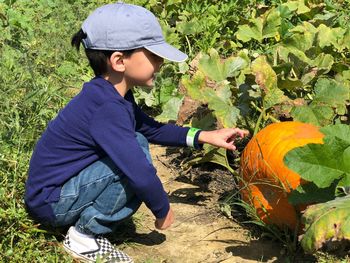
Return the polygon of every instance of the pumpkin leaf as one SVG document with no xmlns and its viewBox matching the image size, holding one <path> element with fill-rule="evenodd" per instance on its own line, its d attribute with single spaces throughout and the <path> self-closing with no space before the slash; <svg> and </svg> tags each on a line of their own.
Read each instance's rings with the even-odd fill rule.
<svg viewBox="0 0 350 263">
<path fill-rule="evenodd" d="M 273 8 L 259 17 L 250 19 L 249 24 L 245 24 L 238 27 L 238 30 L 236 34 L 237 38 L 238 39 L 244 42 L 247 42 L 253 39 L 258 40 L 256 41 L 262 42 L 263 39 L 275 37 L 278 33 L 281 23 L 281 19 L 279 11 L 277 9 Z"/>
<path fill-rule="evenodd" d="M 156 117 L 156 120 L 162 122 L 166 122 L 170 120 L 174 120 L 176 121 L 178 117 L 178 113 L 183 100 L 183 98 L 173 97 L 162 106 L 162 113 Z"/>
<path fill-rule="evenodd" d="M 215 49 L 210 49 L 209 54 L 209 55 L 206 54 L 202 56 L 199 60 L 199 64 L 198 66 L 201 71 L 207 76 L 211 79 L 218 82 L 226 80 L 232 71 L 235 71 L 238 67 L 238 69 L 246 62 L 242 59 L 236 61 L 233 56 L 225 60 L 221 59 L 218 53 Z M 235 65 L 231 65 L 233 61 L 234 59 L 235 61 Z"/>
<path fill-rule="evenodd" d="M 320 104 L 326 104 L 332 107 L 338 108 L 339 107 L 345 105 L 346 101 L 349 100 L 349 90 L 345 87 L 344 86 L 339 84 L 335 81 L 330 79 L 320 78 L 317 82 L 315 86 L 315 95 L 313 103 Z"/>
<path fill-rule="evenodd" d="M 254 19 L 251 23 L 251 25 L 247 25 L 247 24 L 239 26 L 236 34 L 238 39 L 244 42 L 247 42 L 251 40 L 251 39 L 255 39 L 259 41 L 263 40 L 262 39 L 261 33 L 262 29 L 262 19 L 260 18 L 256 18 L 258 19 Z"/>
<path fill-rule="evenodd" d="M 197 71 L 196 74 L 194 74 L 192 78 L 186 75 L 182 78 L 182 83 L 186 89 L 188 94 L 191 98 L 199 101 L 204 102 L 205 99 L 203 95 L 202 91 L 205 87 L 205 76 L 199 71 Z"/>
<path fill-rule="evenodd" d="M 220 123 L 224 127 L 235 127 L 240 114 L 239 108 L 233 106 L 230 100 L 231 93 L 230 88 L 227 84 L 220 89 L 216 90 L 216 92 L 210 89 L 206 89 L 204 94 L 206 98 L 208 105 L 209 109 L 213 110 L 214 115 L 215 115 Z"/>
<path fill-rule="evenodd" d="M 292 109 L 291 114 L 295 120 L 297 120 L 314 124 L 314 125 L 323 126 L 327 125 L 331 123 L 335 115 L 334 107 L 336 109 L 338 114 L 345 114 L 346 110 L 346 104 L 349 99 L 349 90 L 346 86 L 342 85 L 335 81 L 330 79 L 324 78 L 320 78 L 317 82 L 314 89 L 315 95 L 313 101 L 307 106 L 298 106 Z"/>
<path fill-rule="evenodd" d="M 184 169 L 188 168 L 187 167 L 202 163 L 209 162 L 215 163 L 222 166 L 226 168 L 234 174 L 236 173 L 232 168 L 229 163 L 227 156 L 227 152 L 226 149 L 222 148 L 215 147 L 211 145 L 207 144 L 204 144 L 203 149 L 204 154 L 200 156 L 195 157 L 190 160 L 185 162 L 184 165 Z"/>
<path fill-rule="evenodd" d="M 318 28 L 318 36 L 319 46 L 322 48 L 333 45 L 335 47 L 339 49 L 341 49 L 341 47 L 338 43 L 342 40 L 346 31 L 346 29 L 339 28 L 330 28 L 323 24 L 320 24 Z"/>
<path fill-rule="evenodd" d="M 291 111 L 291 116 L 292 116 L 294 120 L 313 124 L 317 126 L 323 126 L 331 124 L 331 120 L 333 119 L 334 115 L 334 111 L 330 106 L 324 105 L 316 105 L 311 103 L 310 105 L 295 106 Z"/>
<path fill-rule="evenodd" d="M 350 129 L 348 125 L 344 125 L 339 124 L 335 125 L 334 125 L 323 127 L 319 130 L 326 135 L 326 139 L 328 137 L 334 137 L 339 138 L 339 139 L 344 141 L 344 143 L 350 143 L 349 130 Z"/>
<path fill-rule="evenodd" d="M 334 57 L 329 54 L 320 53 L 313 61 L 312 60 L 311 66 L 315 67 L 318 70 L 324 70 L 324 73 L 326 73 L 330 71 L 334 62 Z"/>
<path fill-rule="evenodd" d="M 287 153 L 284 159 L 285 164 L 291 169 L 299 174 L 306 181 L 312 182 L 320 188 L 324 188 L 328 187 L 336 180 L 342 181 L 343 178 L 348 178 L 350 175 L 350 149 L 350 141 L 348 138 L 344 138 L 344 132 L 350 133 L 350 128 L 348 125 L 339 124 L 331 126 L 324 129 L 326 132 L 324 139 L 324 144 L 309 144 L 303 147 L 294 149 Z M 324 132 L 322 128 L 320 132 Z"/>
<path fill-rule="evenodd" d="M 204 29 L 202 23 L 197 19 L 199 18 L 194 18 L 193 20 L 189 21 L 186 20 L 179 22 L 176 23 L 176 29 L 180 32 L 185 35 L 195 35 L 203 31 Z"/>
<path fill-rule="evenodd" d="M 209 159 L 205 161 L 211 161 L 209 162 L 215 163 L 227 168 L 227 169 L 232 170 L 232 169 L 229 164 L 229 161 L 228 161 L 226 149 L 220 148 L 218 148 L 207 144 L 205 145 L 204 146 L 205 154 L 204 159 Z"/>
<path fill-rule="evenodd" d="M 266 56 L 261 56 L 252 62 L 251 69 L 256 78 L 256 83 L 258 84 L 264 95 L 263 97 L 264 101 L 264 107 L 267 109 L 277 104 L 287 100 L 287 98 L 282 91 L 278 88 L 277 83 L 277 76 L 275 72 L 266 60 Z"/>
<path fill-rule="evenodd" d="M 189 126 L 200 128 L 198 129 L 207 130 L 213 130 L 216 128 L 215 123 L 216 123 L 216 119 L 212 112 L 210 112 L 202 116 L 198 117 L 194 116 L 191 121 L 191 125 Z"/>
<path fill-rule="evenodd" d="M 204 74 L 200 71 L 197 71 L 195 75 L 191 79 L 188 77 L 183 78 L 182 82 L 187 91 L 189 96 L 193 99 L 201 101 L 203 104 L 207 104 L 209 109 L 213 111 L 213 113 L 223 127 L 232 127 L 236 126 L 237 121 L 240 115 L 240 112 L 238 108 L 234 106 L 231 100 L 231 89 L 227 81 L 222 81 L 218 83 L 214 83 L 214 87 L 207 87 Z"/>
<path fill-rule="evenodd" d="M 350 240 L 350 216 L 349 212 L 350 206 L 350 195 L 335 199 L 328 202 L 310 206 L 308 207 L 302 217 L 302 220 L 305 224 L 305 234 L 301 236 L 301 245 L 306 252 L 311 253 L 321 248 L 325 244 L 329 242 Z"/>
<path fill-rule="evenodd" d="M 316 184 L 312 183 L 308 183 L 303 185 L 301 185 L 291 192 L 288 198 L 288 200 L 291 204 L 295 205 L 302 204 L 320 203 L 328 201 L 334 199 L 334 196 L 336 189 L 337 182 L 331 184 L 331 186 L 324 188 L 319 188 Z"/>
<path fill-rule="evenodd" d="M 300 51 L 303 52 L 307 51 L 314 46 L 314 40 L 318 31 L 317 30 L 311 23 L 304 21 L 302 24 L 297 26 L 293 28 L 288 31 L 293 34 L 288 38 L 286 38 L 284 42 L 284 46 L 292 52 Z"/>
<path fill-rule="evenodd" d="M 303 0 L 298 0 L 297 3 L 298 1 L 298 5 L 297 14 L 303 14 L 309 12 L 310 12 L 310 10 L 305 4 Z"/>
<path fill-rule="evenodd" d="M 233 57 L 229 60 L 228 71 L 228 77 L 230 77 L 237 76 L 240 72 L 240 71 L 248 66 L 249 61 L 250 60 L 243 56 L 246 55 L 242 52 L 237 57 Z"/>
</svg>

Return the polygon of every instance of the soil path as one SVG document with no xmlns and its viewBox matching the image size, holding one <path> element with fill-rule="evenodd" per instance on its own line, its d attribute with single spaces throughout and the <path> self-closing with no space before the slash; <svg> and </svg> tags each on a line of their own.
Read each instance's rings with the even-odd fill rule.
<svg viewBox="0 0 350 263">
<path fill-rule="evenodd" d="M 140 209 L 135 216 L 137 225 L 134 234 L 128 234 L 129 240 L 123 250 L 133 257 L 136 263 L 201 263 L 232 262 L 237 263 L 244 262 L 282 262 L 280 253 L 281 247 L 278 243 L 267 240 L 255 240 L 250 237 L 249 231 L 243 228 L 230 219 L 220 214 L 218 203 L 219 196 L 215 191 L 211 191 L 202 187 L 197 183 L 182 178 L 173 166 L 169 165 L 170 161 L 165 147 L 151 145 L 153 163 L 156 168 L 166 190 L 169 194 L 171 205 L 176 216 L 176 220 L 173 226 L 165 231 L 156 231 L 154 227 L 154 217 L 144 205 Z M 202 179 L 204 183 L 209 177 L 204 174 Z"/>
</svg>

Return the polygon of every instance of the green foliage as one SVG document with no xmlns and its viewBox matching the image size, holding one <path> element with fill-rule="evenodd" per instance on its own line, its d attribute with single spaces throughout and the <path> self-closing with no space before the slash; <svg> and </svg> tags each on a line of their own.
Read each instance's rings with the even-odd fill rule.
<svg viewBox="0 0 350 263">
<path fill-rule="evenodd" d="M 309 144 L 305 146 L 291 150 L 285 157 L 285 162 L 288 167 L 299 174 L 301 178 L 312 183 L 317 187 L 300 187 L 296 191 L 303 194 L 308 201 L 316 201 L 321 196 L 325 198 L 324 191 L 328 192 L 333 190 L 332 194 L 328 194 L 329 200 L 334 199 L 337 194 L 343 194 L 348 192 L 348 187 L 350 184 L 350 141 L 348 136 L 350 133 L 350 126 L 342 124 L 338 124 L 321 128 L 321 132 L 325 133 L 324 144 Z M 305 201 L 299 200 L 298 203 L 306 203 Z M 315 200 L 309 197 L 314 196 Z M 291 200 L 293 202 L 293 194 Z"/>
<path fill-rule="evenodd" d="M 271 121 L 278 121 L 282 115 L 324 126 L 330 123 L 347 121 L 350 88 L 349 47 L 350 39 L 348 1 L 219 1 L 215 0 L 193 1 L 168 0 L 160 1 L 135 0 L 130 2 L 142 5 L 153 11 L 160 20 L 167 41 L 189 54 L 190 60 L 197 63 L 166 64 L 157 77 L 155 90 L 135 89 L 137 99 L 148 106 L 154 107 L 160 121 L 175 120 L 184 95 L 177 90 L 180 79 L 190 96 L 202 102 L 211 111 L 202 118 L 195 116 L 191 121 L 193 126 L 205 128 L 240 126 L 256 131 Z M 65 0 L 12 1 L 0 0 L 0 93 L 2 100 L 0 104 L 0 202 L 0 262 L 69 262 L 69 259 L 57 245 L 56 238 L 50 233 L 41 229 L 26 214 L 23 201 L 24 185 L 32 149 L 46 125 L 92 75 L 82 51 L 78 53 L 69 46 L 70 38 L 79 28 L 83 19 L 96 7 L 109 2 L 104 0 Z M 211 161 L 226 167 L 234 173 L 225 150 L 205 147 L 203 153 L 190 163 Z M 347 182 L 341 175 L 335 183 L 338 191 L 348 192 Z M 301 99 L 303 103 L 294 103 L 296 99 Z M 346 148 L 343 155 L 347 158 Z"/>
<path fill-rule="evenodd" d="M 43 262 L 68 261 L 68 257 L 64 255 L 62 249 L 58 247 L 54 236 L 48 235 L 30 220 L 25 210 L 23 200 L 25 179 L 26 181 L 29 160 L 36 141 L 46 126 L 48 121 L 52 119 L 58 111 L 91 75 L 86 62 L 73 50 L 69 47 L 70 37 L 80 26 L 80 16 L 85 16 L 90 4 L 85 3 L 86 9 L 80 8 L 84 2 L 79 1 L 69 4 L 65 1 L 51 1 L 47 0 L 35 1 L 17 0 L 19 1 L 0 1 L 0 54 L 2 63 L 0 65 L 0 93 L 2 100 L 0 104 L 0 196 L 1 200 L 0 209 L 0 262 Z"/>
<path fill-rule="evenodd" d="M 301 178 L 309 182 L 300 186 L 290 194 L 289 201 L 293 204 L 305 204 L 325 202 L 333 199 L 337 196 L 341 196 L 349 192 L 350 179 L 350 165 L 349 167 L 350 157 L 349 153 L 350 143 L 348 136 L 350 129 L 348 125 L 340 124 L 320 128 L 325 135 L 324 140 L 324 144 L 309 144 L 305 146 L 291 150 L 285 157 L 285 162 L 288 167 L 299 174 Z"/>
<path fill-rule="evenodd" d="M 240 43 L 236 50 L 236 55 L 219 56 L 217 51 L 213 49 L 209 50 L 207 54 L 202 52 L 189 64 L 194 66 L 192 75 L 182 77 L 182 83 L 191 98 L 199 101 L 210 110 L 215 119 L 211 121 L 218 127 L 244 126 L 255 133 L 271 121 L 276 122 L 285 118 L 297 120 L 323 126 L 338 122 L 347 122 L 349 96 L 350 92 L 349 72 L 349 52 L 348 41 L 349 27 L 344 27 L 345 20 L 338 21 L 339 10 L 346 11 L 341 4 L 329 5 L 300 1 L 290 1 L 252 12 L 249 19 L 242 18 L 237 24 L 236 43 Z M 202 159 L 210 161 L 207 156 L 215 156 L 205 150 Z"/>
<path fill-rule="evenodd" d="M 275 72 L 262 55 L 252 62 L 251 67 L 252 72 L 255 76 L 255 81 L 259 86 L 261 90 L 261 95 L 263 99 L 262 101 L 264 110 L 269 109 L 273 106 L 280 103 L 284 102 L 288 99 L 278 87 L 277 82 L 277 76 Z"/>
<path fill-rule="evenodd" d="M 243 55 L 241 54 L 236 57 L 230 57 L 226 59 L 220 59 L 216 50 L 212 49 L 209 55 L 205 55 L 200 53 L 196 59 L 198 59 L 198 69 L 192 77 L 184 76 L 182 80 L 182 83 L 186 89 L 189 96 L 207 105 L 217 119 L 218 126 L 225 127 L 229 127 L 236 126 L 239 121 L 240 113 L 238 102 L 235 102 L 233 94 L 234 90 L 233 82 L 228 81 L 228 78 L 239 78 L 238 74 L 240 70 L 246 68 L 248 64 Z"/>
<path fill-rule="evenodd" d="M 203 148 L 204 148 L 204 154 L 195 156 L 189 160 L 185 160 L 183 165 L 182 168 L 186 170 L 190 168 L 190 166 L 197 164 L 208 162 L 211 162 L 222 166 L 226 168 L 235 175 L 236 173 L 232 168 L 228 159 L 226 150 L 222 148 L 213 147 L 213 146 L 205 144 Z"/>
<path fill-rule="evenodd" d="M 312 252 L 321 248 L 327 242 L 344 241 L 343 239 L 349 240 L 348 226 L 349 218 L 348 214 L 350 182 L 350 139 L 349 141 L 350 128 L 348 125 L 340 124 L 322 127 L 321 132 L 325 133 L 324 144 L 310 144 L 303 147 L 292 150 L 286 155 L 285 162 L 288 167 L 298 173 L 300 177 L 309 182 L 295 189 L 290 196 L 289 201 L 294 204 L 301 204 L 320 203 L 306 209 L 303 218 L 305 225 L 305 233 L 302 237 L 301 244 L 306 252 Z M 334 199 L 336 197 L 345 195 L 345 197 Z"/>
<path fill-rule="evenodd" d="M 170 99 L 163 105 L 162 109 L 162 113 L 156 117 L 156 121 L 157 120 L 161 122 L 166 122 L 169 120 L 175 120 L 177 119 L 178 111 L 182 103 L 182 98 L 175 97 Z"/>
<path fill-rule="evenodd" d="M 279 34 L 278 30 L 281 25 L 281 17 L 277 9 L 273 8 L 256 18 L 252 18 L 249 20 L 249 24 L 240 25 L 236 34 L 238 40 L 245 42 L 247 42 L 254 39 L 261 43 L 264 39 L 273 38 L 279 38 L 278 33 Z"/>
<path fill-rule="evenodd" d="M 291 113 L 295 120 L 297 120 L 314 124 L 318 126 L 324 126 L 332 123 L 333 119 L 338 115 L 345 115 L 347 111 L 346 105 L 350 98 L 349 95 L 349 88 L 345 86 L 340 83 L 330 79 L 322 78 L 316 82 L 314 89 L 314 96 L 312 102 L 308 105 L 306 105 L 294 108 Z"/>
<path fill-rule="evenodd" d="M 311 206 L 307 208 L 302 218 L 305 225 L 305 232 L 301 237 L 301 245 L 306 252 L 311 253 L 321 248 L 326 244 L 335 243 L 338 248 L 342 246 L 345 242 L 350 240 L 350 218 L 349 214 L 350 204 L 350 196 L 349 195 L 323 203 Z"/>
</svg>

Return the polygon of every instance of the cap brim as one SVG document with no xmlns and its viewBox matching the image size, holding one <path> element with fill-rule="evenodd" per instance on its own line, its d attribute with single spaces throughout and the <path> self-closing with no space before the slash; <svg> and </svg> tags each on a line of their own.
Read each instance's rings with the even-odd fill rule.
<svg viewBox="0 0 350 263">
<path fill-rule="evenodd" d="M 143 47 L 145 48 L 151 52 L 167 60 L 175 62 L 181 62 L 185 61 L 188 57 L 187 55 L 174 47 L 166 43 L 160 43 L 162 44 L 157 44 Z"/>
</svg>

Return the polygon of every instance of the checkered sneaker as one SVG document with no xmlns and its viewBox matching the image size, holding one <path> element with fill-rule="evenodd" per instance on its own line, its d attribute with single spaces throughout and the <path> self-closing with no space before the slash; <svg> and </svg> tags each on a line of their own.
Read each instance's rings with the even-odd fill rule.
<svg viewBox="0 0 350 263">
<path fill-rule="evenodd" d="M 133 263 L 133 259 L 123 252 L 116 249 L 114 247 L 106 238 L 102 237 L 95 237 L 95 241 L 98 246 L 98 249 L 86 252 L 78 253 L 72 249 L 70 245 L 71 243 L 69 235 L 67 234 L 63 243 L 65 250 L 69 253 L 75 258 L 87 262 L 96 262 L 97 259 L 102 260 L 101 262 L 116 263 Z"/>
</svg>

